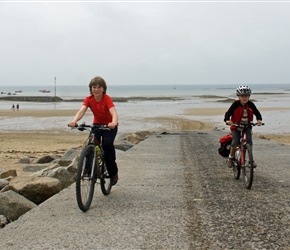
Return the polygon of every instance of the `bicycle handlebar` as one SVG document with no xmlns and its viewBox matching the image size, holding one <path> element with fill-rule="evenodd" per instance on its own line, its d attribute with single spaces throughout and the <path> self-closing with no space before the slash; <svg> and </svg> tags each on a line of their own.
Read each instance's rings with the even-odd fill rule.
<svg viewBox="0 0 290 250">
<path fill-rule="evenodd" d="M 239 127 L 254 126 L 258 126 L 265 125 L 265 123 L 257 124 L 259 123 L 245 123 L 247 124 L 239 123 L 235 123 L 231 124 L 228 124 L 226 125 Z"/>
<path fill-rule="evenodd" d="M 90 128 L 92 130 L 109 130 L 111 129 L 107 126 L 109 125 L 101 125 L 97 124 L 87 125 L 84 123 L 80 124 L 82 125 L 76 125 L 75 128 L 81 131 L 87 130 L 87 128 Z M 73 130 L 73 127 L 72 128 Z"/>
</svg>

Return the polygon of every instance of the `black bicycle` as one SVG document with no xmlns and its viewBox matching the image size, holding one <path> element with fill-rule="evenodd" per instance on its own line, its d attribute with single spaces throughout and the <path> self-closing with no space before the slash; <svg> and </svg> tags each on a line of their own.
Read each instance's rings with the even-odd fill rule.
<svg viewBox="0 0 290 250">
<path fill-rule="evenodd" d="M 232 126 L 236 126 L 239 131 L 240 129 L 241 135 L 240 142 L 237 148 L 236 149 L 233 161 L 233 169 L 234 177 L 237 181 L 239 179 L 241 170 L 242 168 L 244 184 L 247 189 L 250 189 L 252 185 L 254 176 L 253 155 L 252 149 L 249 144 L 247 140 L 246 130 L 249 126 L 264 125 L 264 123 L 260 124 L 254 123 L 249 123 L 247 124 L 231 124 Z"/>
<path fill-rule="evenodd" d="M 83 123 L 76 128 L 81 131 L 89 130 L 88 143 L 82 151 L 78 162 L 78 166 L 76 178 L 76 195 L 77 203 L 79 207 L 82 211 L 87 211 L 91 204 L 93 197 L 95 186 L 99 178 L 102 192 L 104 195 L 108 195 L 110 193 L 112 186 L 109 174 L 107 170 L 105 161 L 104 157 L 105 153 L 102 147 L 102 136 L 100 141 L 97 140 L 94 132 L 97 130 L 110 130 L 107 125 L 87 125 Z"/>
</svg>

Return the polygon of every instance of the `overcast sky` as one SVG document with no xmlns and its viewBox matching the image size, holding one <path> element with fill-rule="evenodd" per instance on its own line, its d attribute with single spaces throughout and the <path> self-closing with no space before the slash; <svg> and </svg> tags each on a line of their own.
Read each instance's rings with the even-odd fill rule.
<svg viewBox="0 0 290 250">
<path fill-rule="evenodd" d="M 0 2 L 0 85 L 45 85 L 52 84 L 56 76 L 58 85 L 87 84 L 93 76 L 101 75 L 110 85 L 155 84 L 224 84 L 279 83 L 290 83 L 290 2 L 213 2 L 97 2 L 19 2 Z"/>
</svg>

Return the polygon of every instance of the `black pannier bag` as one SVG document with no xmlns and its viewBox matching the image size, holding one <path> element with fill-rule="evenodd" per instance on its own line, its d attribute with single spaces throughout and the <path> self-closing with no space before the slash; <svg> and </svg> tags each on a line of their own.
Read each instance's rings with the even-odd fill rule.
<svg viewBox="0 0 290 250">
<path fill-rule="evenodd" d="M 230 148 L 232 140 L 232 136 L 231 134 L 227 134 L 227 135 L 222 136 L 219 141 L 220 145 L 218 149 L 218 153 L 223 157 L 228 157 L 230 152 Z"/>
</svg>

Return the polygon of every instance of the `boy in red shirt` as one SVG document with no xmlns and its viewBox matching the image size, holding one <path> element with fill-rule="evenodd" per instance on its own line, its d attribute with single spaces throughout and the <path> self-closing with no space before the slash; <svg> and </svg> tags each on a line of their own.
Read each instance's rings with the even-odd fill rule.
<svg viewBox="0 0 290 250">
<path fill-rule="evenodd" d="M 262 117 L 259 111 L 256 107 L 254 103 L 249 100 L 251 93 L 251 89 L 247 86 L 239 86 L 236 91 L 236 93 L 239 99 L 232 103 L 232 104 L 228 110 L 225 114 L 224 120 L 226 124 L 231 125 L 234 123 L 243 123 L 247 124 L 253 121 L 253 116 L 255 115 L 258 125 L 262 125 Z M 240 131 L 238 131 L 236 126 L 231 126 L 230 129 L 232 132 L 232 137 L 233 137 L 231 145 L 229 157 L 227 163 L 227 167 L 232 168 L 234 154 L 240 140 Z M 252 147 L 253 144 L 252 139 L 252 132 L 251 127 L 248 127 L 246 131 L 249 145 Z M 254 161 L 253 166 L 258 167 Z"/>
<path fill-rule="evenodd" d="M 94 116 L 93 124 L 103 125 L 107 125 L 111 130 L 98 131 L 97 138 L 101 136 L 103 137 L 103 148 L 105 152 L 105 158 L 106 164 L 111 180 L 111 184 L 114 185 L 118 182 L 118 170 L 116 162 L 116 154 L 114 145 L 114 141 L 117 133 L 118 123 L 118 115 L 111 97 L 106 94 L 107 87 L 106 83 L 103 78 L 99 77 L 95 77 L 90 81 L 89 87 L 91 95 L 86 97 L 84 101 L 82 106 L 73 119 L 68 125 L 71 127 L 76 127 L 77 123 L 85 114 L 88 108 L 90 108 Z"/>
</svg>

